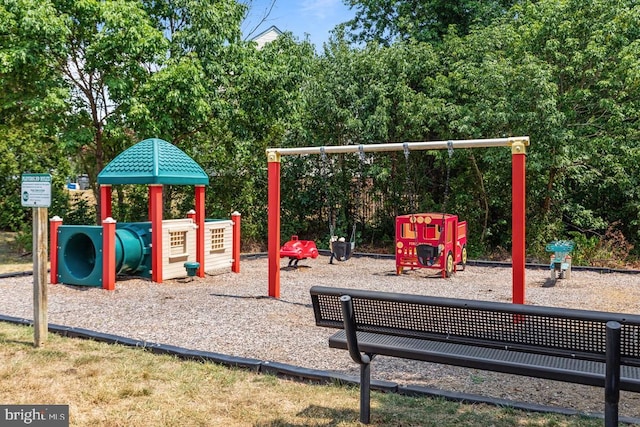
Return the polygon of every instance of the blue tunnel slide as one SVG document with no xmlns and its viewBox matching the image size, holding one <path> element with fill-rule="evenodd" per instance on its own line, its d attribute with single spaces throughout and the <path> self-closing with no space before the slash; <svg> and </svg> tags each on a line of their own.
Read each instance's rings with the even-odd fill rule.
<svg viewBox="0 0 640 427">
<path fill-rule="evenodd" d="M 58 282 L 71 285 L 102 287 L 103 255 L 102 251 L 103 237 L 103 228 L 99 226 L 75 225 L 63 225 L 58 228 Z M 115 244 L 116 250 L 116 275 L 122 275 L 137 276 L 150 278 L 151 268 L 151 222 L 141 222 L 139 223 L 117 223 Z"/>
</svg>

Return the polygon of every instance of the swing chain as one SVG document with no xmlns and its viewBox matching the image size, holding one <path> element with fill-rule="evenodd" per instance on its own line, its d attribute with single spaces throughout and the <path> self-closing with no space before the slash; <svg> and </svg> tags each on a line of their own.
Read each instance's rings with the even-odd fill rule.
<svg viewBox="0 0 640 427">
<path fill-rule="evenodd" d="M 444 196 L 443 205 L 443 218 L 446 213 L 446 211 L 449 195 L 450 178 L 450 174 L 451 164 L 450 166 L 452 156 L 454 152 L 453 143 L 450 139 L 447 143 L 448 156 L 449 156 L 446 162 L 446 176 Z"/>
<path fill-rule="evenodd" d="M 362 207 L 363 208 L 362 198 L 362 194 L 364 185 L 364 177 L 363 166 L 366 160 L 366 156 L 364 150 L 364 145 L 359 145 L 358 149 L 359 157 L 358 184 L 356 187 L 356 196 L 355 194 L 356 205 L 354 211 L 353 223 L 351 236 L 350 238 L 350 242 L 355 242 L 356 226 L 358 219 L 358 214 Z"/>
<path fill-rule="evenodd" d="M 411 190 L 409 193 L 409 208 L 410 212 L 414 213 L 417 208 L 417 204 L 415 192 L 413 188 L 413 184 L 411 181 L 409 174 L 409 154 L 410 152 L 408 143 L 403 143 L 403 148 L 405 159 L 405 184 L 406 188 Z"/>
<path fill-rule="evenodd" d="M 329 185 L 327 184 L 329 180 L 329 170 L 331 166 L 327 165 L 328 161 L 324 145 L 320 149 L 322 165 L 322 170 L 321 175 L 324 175 L 324 171 L 327 170 L 327 176 L 323 178 L 324 183 L 323 183 L 326 202 L 328 206 L 328 222 L 330 238 L 334 233 L 334 228 L 332 219 L 333 217 L 333 207 L 330 201 L 329 189 Z"/>
</svg>

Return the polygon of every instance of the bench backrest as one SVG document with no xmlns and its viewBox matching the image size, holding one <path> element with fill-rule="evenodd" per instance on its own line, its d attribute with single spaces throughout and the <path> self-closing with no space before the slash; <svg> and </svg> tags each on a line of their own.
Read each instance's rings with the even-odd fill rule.
<svg viewBox="0 0 640 427">
<path fill-rule="evenodd" d="M 356 329 L 361 331 L 451 342 L 467 343 L 489 347 L 502 348 L 591 360 L 605 361 L 606 323 L 614 320 L 621 324 L 621 364 L 640 366 L 640 316 L 629 314 L 602 312 L 562 308 L 448 298 L 329 287 L 313 286 L 310 291 L 317 326 L 344 329 L 340 298 L 343 294 L 352 297 Z"/>
</svg>

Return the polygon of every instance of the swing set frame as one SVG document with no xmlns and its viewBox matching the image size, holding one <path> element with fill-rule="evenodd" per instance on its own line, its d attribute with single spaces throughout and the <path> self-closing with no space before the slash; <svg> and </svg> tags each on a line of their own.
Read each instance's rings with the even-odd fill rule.
<svg viewBox="0 0 640 427">
<path fill-rule="evenodd" d="M 526 244 L 525 240 L 526 208 L 526 148 L 530 143 L 528 136 L 505 138 L 393 143 L 291 148 L 268 148 L 266 151 L 268 167 L 268 296 L 276 298 L 280 297 L 280 252 L 281 157 L 291 155 L 310 155 L 377 152 L 437 150 L 455 148 L 477 148 L 510 147 L 512 155 L 512 303 L 525 304 L 525 254 Z"/>
</svg>

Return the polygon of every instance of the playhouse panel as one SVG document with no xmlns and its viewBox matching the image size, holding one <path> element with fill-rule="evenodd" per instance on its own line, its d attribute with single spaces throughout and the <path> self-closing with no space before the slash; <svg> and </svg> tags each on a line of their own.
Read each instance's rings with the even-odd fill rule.
<svg viewBox="0 0 640 427">
<path fill-rule="evenodd" d="M 204 244 L 205 256 L 205 271 L 209 271 L 230 268 L 233 262 L 233 253 L 232 249 L 233 241 L 233 234 L 232 232 L 233 220 L 207 220 L 204 225 L 205 229 Z"/>
<path fill-rule="evenodd" d="M 187 273 L 183 264 L 188 261 L 196 261 L 196 233 L 197 227 L 193 220 L 188 218 L 186 219 L 164 220 L 162 229 L 163 231 L 163 252 L 162 256 L 163 274 L 163 278 L 170 279 L 185 277 Z"/>
</svg>

